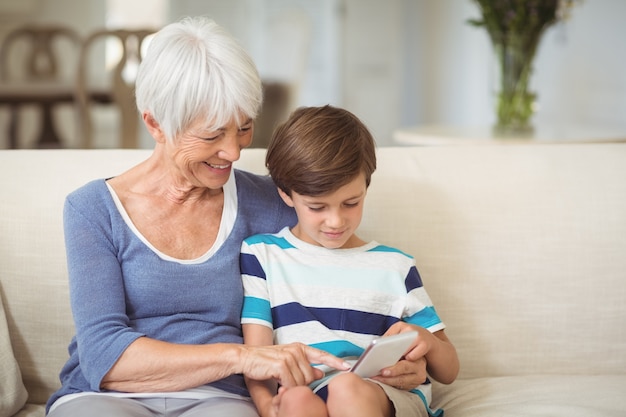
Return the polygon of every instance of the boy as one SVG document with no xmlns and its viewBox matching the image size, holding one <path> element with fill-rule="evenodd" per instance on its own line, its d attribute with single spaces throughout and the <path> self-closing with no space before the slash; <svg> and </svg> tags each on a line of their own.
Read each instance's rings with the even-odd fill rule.
<svg viewBox="0 0 626 417">
<path fill-rule="evenodd" d="M 456 351 L 444 332 L 444 325 L 436 313 L 419 277 L 413 258 L 396 249 L 361 240 L 355 233 L 361 221 L 366 193 L 376 166 L 375 143 L 368 129 L 351 112 L 330 106 L 299 108 L 275 132 L 266 154 L 266 164 L 284 202 L 294 208 L 298 218 L 298 224 L 273 235 L 256 235 L 245 240 L 242 246 L 241 267 L 245 294 L 242 321 L 245 344 L 264 345 L 300 342 L 321 349 L 348 360 L 358 357 L 371 340 L 379 336 L 417 330 L 419 335 L 406 357 L 411 360 L 424 359 L 429 376 L 443 383 L 450 383 L 457 377 L 459 366 Z M 277 388 L 279 381 L 247 381 L 250 393 L 262 417 L 301 416 L 381 416 L 414 417 L 441 413 L 429 409 L 430 393 L 429 381 L 412 390 L 403 390 L 384 384 L 381 377 L 363 379 L 352 373 L 334 371 L 307 387 Z M 313 390 L 319 386 L 325 387 L 316 395 Z"/>
</svg>

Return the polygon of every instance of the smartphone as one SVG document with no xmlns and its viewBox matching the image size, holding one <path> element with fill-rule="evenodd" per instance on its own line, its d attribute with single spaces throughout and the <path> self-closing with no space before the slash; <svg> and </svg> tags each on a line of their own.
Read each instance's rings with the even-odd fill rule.
<svg viewBox="0 0 626 417">
<path fill-rule="evenodd" d="M 411 331 L 389 336 L 384 336 L 373 340 L 360 357 L 350 371 L 355 373 L 363 378 L 367 378 L 378 375 L 382 369 L 393 365 L 404 356 L 415 341 L 418 335 L 418 331 Z"/>
</svg>

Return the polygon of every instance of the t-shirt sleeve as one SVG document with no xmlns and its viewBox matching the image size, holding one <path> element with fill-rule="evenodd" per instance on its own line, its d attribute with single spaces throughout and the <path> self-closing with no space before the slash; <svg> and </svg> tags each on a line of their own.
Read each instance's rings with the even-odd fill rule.
<svg viewBox="0 0 626 417">
<path fill-rule="evenodd" d="M 254 252 L 252 247 L 246 239 L 242 245 L 240 260 L 240 264 L 244 293 L 241 324 L 260 324 L 268 327 L 273 328 L 271 309 L 267 285 L 265 272 L 258 257 Z"/>
<path fill-rule="evenodd" d="M 432 332 L 444 329 L 445 325 L 439 317 L 429 296 L 424 287 L 417 268 L 413 264 L 408 271 L 405 281 L 407 292 L 405 310 L 403 320 L 408 323 L 423 327 Z"/>
</svg>

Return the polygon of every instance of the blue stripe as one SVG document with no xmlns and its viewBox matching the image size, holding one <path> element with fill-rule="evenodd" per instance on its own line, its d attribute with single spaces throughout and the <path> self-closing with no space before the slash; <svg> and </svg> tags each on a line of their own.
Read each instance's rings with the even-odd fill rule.
<svg viewBox="0 0 626 417">
<path fill-rule="evenodd" d="M 443 417 L 444 415 L 444 410 L 439 408 L 440 409 L 431 409 L 423 393 L 419 390 L 415 389 L 410 391 L 410 392 L 415 394 L 419 396 L 424 404 L 428 413 L 429 417 Z"/>
<path fill-rule="evenodd" d="M 432 326 L 441 322 L 441 320 L 434 308 L 435 307 L 429 306 L 431 307 L 426 307 L 409 317 L 407 317 L 403 320 L 406 322 L 426 328 Z"/>
<path fill-rule="evenodd" d="M 240 269 L 242 274 L 253 276 L 264 279 L 266 279 L 265 272 L 261 266 L 258 260 L 254 255 L 242 253 L 240 256 Z"/>
<path fill-rule="evenodd" d="M 412 266 L 406 276 L 405 281 L 405 285 L 407 293 L 414 289 L 424 287 L 420 275 L 415 266 Z"/>
<path fill-rule="evenodd" d="M 348 341 L 344 340 L 335 340 L 335 341 L 316 343 L 310 345 L 310 346 L 327 352 L 333 355 L 341 358 L 345 357 L 354 356 L 359 356 L 363 353 L 364 349 Z"/>
<path fill-rule="evenodd" d="M 328 386 L 326 385 L 315 392 L 315 394 L 321 398 L 324 402 L 326 402 L 328 397 Z"/>
<path fill-rule="evenodd" d="M 267 300 L 249 296 L 244 297 L 242 312 L 242 318 L 251 318 L 263 320 L 269 323 L 272 323 L 271 310 L 270 304 Z"/>
<path fill-rule="evenodd" d="M 332 330 L 343 330 L 355 333 L 366 334 L 381 335 L 393 324 L 399 321 L 397 318 L 379 314 L 346 309 L 305 307 L 299 303 L 293 302 L 274 307 L 272 310 L 272 316 L 274 319 L 274 328 L 277 328 L 310 321 L 318 321 L 326 327 Z"/>
<path fill-rule="evenodd" d="M 245 243 L 251 245 L 262 244 L 275 245 L 283 249 L 295 248 L 285 238 L 267 234 L 258 234 L 245 239 Z"/>
<path fill-rule="evenodd" d="M 413 257 L 409 255 L 404 252 L 400 251 L 399 249 L 383 245 L 379 245 L 375 247 L 368 250 L 367 252 L 377 252 L 396 253 L 401 254 L 409 258 Z"/>
</svg>

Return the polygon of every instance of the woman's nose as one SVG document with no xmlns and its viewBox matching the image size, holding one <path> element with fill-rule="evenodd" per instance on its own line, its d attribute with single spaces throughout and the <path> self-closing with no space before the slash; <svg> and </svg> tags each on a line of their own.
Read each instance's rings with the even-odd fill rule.
<svg viewBox="0 0 626 417">
<path fill-rule="evenodd" d="M 225 135 L 219 154 L 220 158 L 230 161 L 237 161 L 240 157 L 241 149 L 245 146 L 242 146 L 242 137 L 236 134 Z"/>
</svg>

